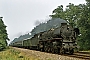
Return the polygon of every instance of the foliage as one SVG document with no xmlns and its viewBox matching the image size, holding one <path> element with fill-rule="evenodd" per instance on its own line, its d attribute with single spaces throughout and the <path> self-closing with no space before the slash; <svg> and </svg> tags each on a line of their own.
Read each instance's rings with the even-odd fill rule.
<svg viewBox="0 0 90 60">
<path fill-rule="evenodd" d="M 68 4 L 70 5 L 67 5 L 65 10 L 63 10 L 63 5 L 58 6 L 57 8 L 53 10 L 52 15 L 49 15 L 53 18 L 57 17 L 60 18 L 67 20 L 70 24 L 71 22 L 73 27 L 78 27 L 80 30 L 81 36 L 77 38 L 79 39 L 77 41 L 80 46 L 80 50 L 90 50 L 90 1 L 88 0 L 86 0 L 86 4 L 83 4 L 75 5 L 71 3 Z"/>
<path fill-rule="evenodd" d="M 7 32 L 6 27 L 3 21 L 2 20 L 1 16 L 0 19 L 0 51 L 4 49 L 5 47 L 6 49 L 7 44 L 7 40 L 9 40 Z"/>
</svg>

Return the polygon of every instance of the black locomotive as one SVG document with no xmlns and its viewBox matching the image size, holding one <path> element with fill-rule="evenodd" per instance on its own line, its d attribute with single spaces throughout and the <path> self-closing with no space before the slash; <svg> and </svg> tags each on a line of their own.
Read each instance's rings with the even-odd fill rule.
<svg viewBox="0 0 90 60">
<path fill-rule="evenodd" d="M 36 49 L 41 51 L 50 52 L 54 53 L 63 54 L 67 52 L 70 52 L 68 53 L 73 54 L 74 53 L 74 49 L 77 48 L 76 39 L 76 38 L 79 33 L 79 29 L 78 28 L 74 28 L 70 25 L 66 23 L 60 22 L 60 25 L 62 25 L 57 28 L 52 28 L 47 31 L 45 31 L 38 33 L 34 35 L 29 38 L 25 39 L 24 40 L 15 42 L 10 44 L 11 46 L 22 47 L 28 48 L 31 49 Z"/>
</svg>

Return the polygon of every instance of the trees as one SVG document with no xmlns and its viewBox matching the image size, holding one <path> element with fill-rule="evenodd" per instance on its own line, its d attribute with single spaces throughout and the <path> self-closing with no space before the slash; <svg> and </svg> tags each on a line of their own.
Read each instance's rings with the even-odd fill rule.
<svg viewBox="0 0 90 60">
<path fill-rule="evenodd" d="M 70 5 L 67 5 L 65 10 L 63 10 L 63 5 L 59 6 L 58 5 L 58 9 L 57 7 L 54 11 L 53 9 L 52 15 L 50 15 L 53 19 L 54 17 L 57 18 L 57 17 L 63 19 L 67 20 L 69 23 L 73 23 L 72 27 L 73 26 L 77 26 L 77 22 L 79 18 L 80 11 L 80 7 L 71 3 L 68 4 Z M 60 12 L 59 13 L 59 11 L 60 11 Z"/>
<path fill-rule="evenodd" d="M 6 49 L 7 44 L 7 40 L 9 40 L 6 28 L 6 26 L 3 21 L 1 16 L 0 19 L 0 50 L 4 49 L 5 47 Z"/>
<path fill-rule="evenodd" d="M 65 10 L 63 10 L 63 5 L 59 6 L 55 9 L 53 10 L 52 15 L 49 15 L 53 18 L 58 17 L 59 18 L 67 20 L 69 23 L 73 23 L 72 26 L 74 27 L 78 27 L 80 30 L 81 36 L 77 38 L 79 39 L 77 40 L 79 45 L 80 45 L 80 50 L 90 50 L 90 27 L 89 29 L 90 25 L 90 1 L 88 0 L 86 0 L 86 4 L 83 4 L 75 5 L 71 3 L 68 4 L 70 5 L 67 5 Z"/>
</svg>

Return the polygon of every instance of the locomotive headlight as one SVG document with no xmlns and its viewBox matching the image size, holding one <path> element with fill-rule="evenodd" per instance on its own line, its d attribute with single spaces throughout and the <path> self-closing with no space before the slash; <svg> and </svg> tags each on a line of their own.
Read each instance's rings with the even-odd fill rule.
<svg viewBox="0 0 90 60">
<path fill-rule="evenodd" d="M 67 27 L 67 30 L 69 30 L 69 27 Z"/>
<path fill-rule="evenodd" d="M 62 43 L 63 46 L 65 46 L 65 43 Z"/>
</svg>

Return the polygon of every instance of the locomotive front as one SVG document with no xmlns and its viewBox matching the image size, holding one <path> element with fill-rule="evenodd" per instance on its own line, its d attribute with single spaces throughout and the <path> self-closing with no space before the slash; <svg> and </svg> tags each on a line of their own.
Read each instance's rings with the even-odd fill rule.
<svg viewBox="0 0 90 60">
<path fill-rule="evenodd" d="M 65 52 L 69 52 L 71 54 L 75 53 L 74 52 L 74 48 L 76 48 L 76 32 L 75 32 L 73 27 L 70 25 L 65 24 L 67 23 L 62 23 L 60 33 L 63 38 L 62 47 L 64 48 Z"/>
<path fill-rule="evenodd" d="M 72 26 L 71 25 L 67 25 L 67 23 L 62 23 L 60 31 L 61 36 L 63 37 L 63 41 L 66 42 L 74 42 L 75 40 L 76 35 L 74 30 Z"/>
</svg>

